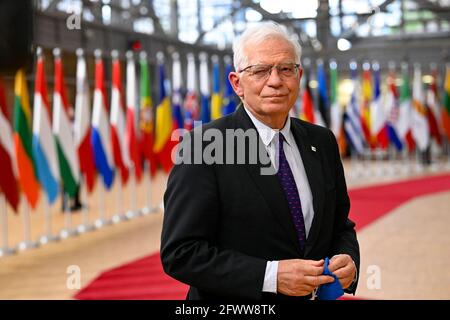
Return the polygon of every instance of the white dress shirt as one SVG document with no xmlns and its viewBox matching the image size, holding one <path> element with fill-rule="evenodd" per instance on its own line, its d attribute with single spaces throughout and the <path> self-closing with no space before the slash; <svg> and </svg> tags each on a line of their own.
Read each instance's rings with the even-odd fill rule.
<svg viewBox="0 0 450 320">
<path fill-rule="evenodd" d="M 284 151 L 295 181 L 299 194 L 305 224 L 306 238 L 308 236 L 314 216 L 313 203 L 313 199 L 307 176 L 299 150 L 292 133 L 290 129 L 291 125 L 291 120 L 289 116 L 283 128 L 280 130 L 273 129 L 263 123 L 259 120 L 244 106 L 245 110 L 254 124 L 275 168 L 278 166 L 277 154 L 279 139 L 279 133 L 283 134 L 285 141 L 283 147 Z M 265 274 L 263 289 L 262 291 L 267 292 L 277 293 L 277 281 L 278 261 L 268 261 Z"/>
</svg>

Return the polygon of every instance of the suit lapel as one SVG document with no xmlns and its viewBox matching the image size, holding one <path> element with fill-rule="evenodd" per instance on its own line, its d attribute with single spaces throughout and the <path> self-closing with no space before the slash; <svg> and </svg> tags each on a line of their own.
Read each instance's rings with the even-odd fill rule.
<svg viewBox="0 0 450 320">
<path fill-rule="evenodd" d="M 290 213 L 287 201 L 281 186 L 276 175 L 261 175 L 261 169 L 265 167 L 259 162 L 256 164 L 246 164 L 245 166 L 249 174 L 264 198 L 271 212 L 276 218 L 276 219 L 285 231 L 292 244 L 296 246 L 298 252 L 300 252 L 300 247 L 297 238 L 295 228 Z M 246 113 L 242 105 L 235 113 L 235 125 L 236 129 L 240 128 L 244 130 L 251 129 L 256 130 L 251 120 Z M 259 139 L 259 145 L 264 149 L 261 139 Z M 248 151 L 248 147 L 246 147 L 246 152 Z"/>
<path fill-rule="evenodd" d="M 305 257 L 310 252 L 319 234 L 321 223 L 323 217 L 324 185 L 321 161 L 318 150 L 314 151 L 312 149 L 317 147 L 310 143 L 314 141 L 313 137 L 309 137 L 306 128 L 303 127 L 299 121 L 291 121 L 291 128 L 301 155 L 303 163 L 311 190 L 313 201 L 314 215 L 312 223 L 305 247 Z"/>
</svg>

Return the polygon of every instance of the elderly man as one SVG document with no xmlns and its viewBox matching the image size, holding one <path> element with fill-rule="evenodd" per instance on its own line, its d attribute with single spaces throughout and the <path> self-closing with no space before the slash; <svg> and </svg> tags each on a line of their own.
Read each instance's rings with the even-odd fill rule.
<svg viewBox="0 0 450 320">
<path fill-rule="evenodd" d="M 177 164 L 171 172 L 164 198 L 165 212 L 161 242 L 161 257 L 165 272 L 174 278 L 189 285 L 188 299 L 248 298 L 253 299 L 309 299 L 320 285 L 333 282 L 334 278 L 323 274 L 325 257 L 330 257 L 329 271 L 333 272 L 346 292 L 355 293 L 359 263 L 359 248 L 353 223 L 347 218 L 350 206 L 343 169 L 335 139 L 330 130 L 290 117 L 289 112 L 297 99 L 302 71 L 300 67 L 301 48 L 298 42 L 281 26 L 271 22 L 246 30 L 233 47 L 235 71 L 229 74 L 229 80 L 243 105 L 232 114 L 201 127 L 204 133 L 212 129 L 226 136 L 227 130 L 254 131 L 270 160 L 269 165 L 275 169 L 272 174 L 262 174 L 264 165 L 259 157 L 256 164 L 248 161 L 253 144 L 246 142 L 244 149 L 237 147 L 232 151 L 245 153 L 245 163 L 214 162 L 188 162 Z M 204 151 L 207 145 L 204 140 L 201 147 Z"/>
</svg>

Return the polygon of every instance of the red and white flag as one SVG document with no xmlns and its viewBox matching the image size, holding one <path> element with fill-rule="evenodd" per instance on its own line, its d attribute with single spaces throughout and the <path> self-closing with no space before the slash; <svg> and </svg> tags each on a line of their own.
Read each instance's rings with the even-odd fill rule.
<svg viewBox="0 0 450 320">
<path fill-rule="evenodd" d="M 63 67 L 59 48 L 54 48 L 55 62 L 55 83 L 53 101 L 53 132 L 55 136 L 60 172 L 60 176 L 63 183 L 63 190 L 71 197 L 75 197 L 79 186 L 79 164 L 75 144 L 74 136 L 72 128 L 72 124 L 69 118 L 69 104 L 66 93 L 63 72 Z"/>
<path fill-rule="evenodd" d="M 2 167 L 0 177 L 0 193 L 4 194 L 7 201 L 16 212 L 18 207 L 19 199 L 19 194 L 17 178 L 17 172 L 15 160 L 12 129 L 6 103 L 6 98 L 5 91 L 2 79 L 0 79 L 0 162 Z"/>
<path fill-rule="evenodd" d="M 78 49 L 77 54 L 78 58 L 77 62 L 76 77 L 76 89 L 75 108 L 74 131 L 75 144 L 77 152 L 80 170 L 85 180 L 88 193 L 92 192 L 95 184 L 95 176 L 96 172 L 94 158 L 93 147 L 91 141 L 91 123 L 90 100 L 88 83 L 87 78 L 87 69 L 85 60 L 82 49 Z"/>
<path fill-rule="evenodd" d="M 433 70 L 432 75 L 432 82 L 428 86 L 426 94 L 426 104 L 428 108 L 427 113 L 430 132 L 431 137 L 434 138 L 438 145 L 442 145 L 442 136 L 438 124 L 440 121 L 440 109 L 441 109 L 438 96 L 437 83 L 436 85 L 437 77 L 437 70 Z"/>
<path fill-rule="evenodd" d="M 111 107 L 110 121 L 111 125 L 111 139 L 113 150 L 114 162 L 116 166 L 120 171 L 123 186 L 127 183 L 129 175 L 130 159 L 128 150 L 125 143 L 125 136 L 126 132 L 125 127 L 125 118 L 123 94 L 121 79 L 120 61 L 119 61 L 117 52 L 113 50 L 112 55 L 113 60 L 112 65 L 112 84 Z"/>
<path fill-rule="evenodd" d="M 131 162 L 134 164 L 135 177 L 138 182 L 141 180 L 142 174 L 139 145 L 138 132 L 137 130 L 138 126 L 138 104 L 137 95 L 136 76 L 135 63 L 132 52 L 127 52 L 126 85 L 126 103 L 127 107 L 126 122 L 126 141 Z"/>
</svg>

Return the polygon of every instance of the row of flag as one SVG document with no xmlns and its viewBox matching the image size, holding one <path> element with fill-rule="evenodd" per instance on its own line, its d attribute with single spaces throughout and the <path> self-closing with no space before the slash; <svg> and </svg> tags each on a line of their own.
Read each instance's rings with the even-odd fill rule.
<svg viewBox="0 0 450 320">
<path fill-rule="evenodd" d="M 171 140 L 173 131 L 179 128 L 192 129 L 196 120 L 205 123 L 233 112 L 236 107 L 236 98 L 227 77 L 233 68 L 229 58 L 225 58 L 225 88 L 221 88 L 219 58 L 213 55 L 210 75 L 208 56 L 202 52 L 199 57 L 199 72 L 200 84 L 198 89 L 196 58 L 192 53 L 187 55 L 187 81 L 184 87 L 179 53 L 172 54 L 172 79 L 166 79 L 163 53 L 157 54 L 158 97 L 154 108 L 150 79 L 151 71 L 145 52 L 141 52 L 137 69 L 134 56 L 131 52 L 126 55 L 126 89 L 122 89 L 122 73 L 118 52 L 112 51 L 111 102 L 107 101 L 104 66 L 101 51 L 95 51 L 95 86 L 92 102 L 88 84 L 86 59 L 81 49 L 77 51 L 75 114 L 73 124 L 69 115 L 70 103 L 66 94 L 61 53 L 54 49 L 54 83 L 52 107 L 48 101 L 43 54 L 39 49 L 35 75 L 33 110 L 30 107 L 24 69 L 16 72 L 13 122 L 9 117 L 4 87 L 0 80 L 0 161 L 2 168 L 0 179 L 0 189 L 12 207 L 17 210 L 20 189 L 31 208 L 36 208 L 41 187 L 51 205 L 62 191 L 73 197 L 83 181 L 88 191 L 92 193 L 98 173 L 108 190 L 117 178 L 123 186 L 133 174 L 137 182 L 142 180 L 144 163 L 148 164 L 152 176 L 159 165 L 167 172 L 172 168 L 171 153 L 176 141 Z M 415 64 L 411 86 L 408 65 L 402 65 L 402 83 L 397 87 L 395 67 L 391 67 L 382 87 L 379 64 L 364 64 L 360 80 L 356 62 L 351 62 L 352 95 L 347 107 L 338 103 L 338 70 L 336 61 L 330 62 L 327 80 L 324 61 L 319 61 L 317 69 L 317 99 L 315 100 L 310 86 L 311 70 L 306 68 L 299 108 L 293 108 L 294 115 L 313 123 L 330 127 L 343 150 L 348 141 L 356 153 L 362 153 L 365 148 L 386 148 L 392 144 L 398 150 L 426 149 L 433 138 L 440 145 L 444 135 L 450 140 L 450 67 L 446 71 L 444 94 L 441 102 L 437 84 L 437 70 L 433 71 L 432 78 L 424 91 L 420 66 Z"/>
<path fill-rule="evenodd" d="M 158 53 L 157 60 L 159 94 L 154 111 L 150 79 L 150 68 L 145 52 L 141 52 L 139 59 L 139 80 L 133 52 L 128 52 L 126 56 L 126 89 L 122 89 L 122 74 L 118 51 L 112 51 L 112 71 L 111 102 L 107 101 L 104 67 L 101 50 L 95 52 L 95 86 L 92 102 L 88 84 L 86 59 L 82 49 L 77 50 L 76 89 L 73 125 L 70 116 L 70 103 L 67 96 L 60 50 L 54 49 L 54 82 L 52 105 L 48 102 L 46 77 L 44 70 L 45 59 L 42 50 L 38 49 L 35 75 L 33 109 L 30 108 L 25 71 L 21 68 L 15 75 L 14 91 L 15 95 L 12 122 L 8 112 L 5 88 L 0 78 L 0 161 L 2 168 L 0 176 L 0 189 L 13 209 L 17 211 L 21 192 L 31 208 L 35 208 L 39 199 L 40 189 L 44 191 L 49 204 L 53 203 L 62 191 L 73 198 L 83 181 L 89 193 L 94 189 L 97 174 L 101 176 L 104 186 L 109 190 L 117 178 L 123 186 L 128 182 L 130 175 L 134 175 L 137 182 L 142 180 L 144 163 L 148 164 L 151 174 L 155 174 L 159 165 L 167 172 L 172 168 L 171 153 L 176 141 L 170 140 L 174 130 L 180 128 L 192 129 L 195 120 L 207 122 L 235 111 L 236 104 L 231 85 L 225 80 L 225 88 L 221 90 L 218 57 L 212 57 L 212 94 L 210 90 L 208 60 L 205 54 L 200 54 L 200 98 L 196 85 L 196 68 L 194 55 L 188 54 L 186 94 L 182 92 L 181 62 L 177 53 L 172 56 L 173 66 L 171 96 L 168 91 L 163 53 Z M 229 58 L 225 66 L 225 78 L 232 69 Z"/>
<path fill-rule="evenodd" d="M 352 88 L 351 96 L 347 105 L 340 105 L 337 98 L 338 88 L 338 70 L 336 61 L 331 61 L 329 65 L 329 82 L 326 81 L 324 63 L 319 61 L 317 67 L 317 99 L 314 99 L 310 85 L 310 70 L 306 67 L 300 106 L 298 113 L 300 118 L 313 123 L 330 127 L 339 142 L 341 153 L 345 151 L 348 142 L 355 153 L 360 154 L 365 150 L 379 148 L 386 150 L 392 144 L 399 152 L 405 148 L 409 151 L 415 150 L 424 151 L 430 146 L 433 140 L 440 146 L 445 136 L 450 141 L 450 66 L 447 66 L 446 71 L 443 94 L 439 94 L 438 83 L 438 71 L 436 67 L 430 75 L 426 85 L 424 85 L 420 64 L 413 64 L 412 82 L 407 63 L 401 66 L 401 79 L 399 86 L 395 66 L 391 63 L 383 87 L 380 67 L 378 63 L 371 64 L 367 63 L 363 64 L 362 77 L 358 76 L 357 63 L 352 61 L 350 65 Z M 328 92 L 327 83 L 331 84 Z"/>
</svg>

